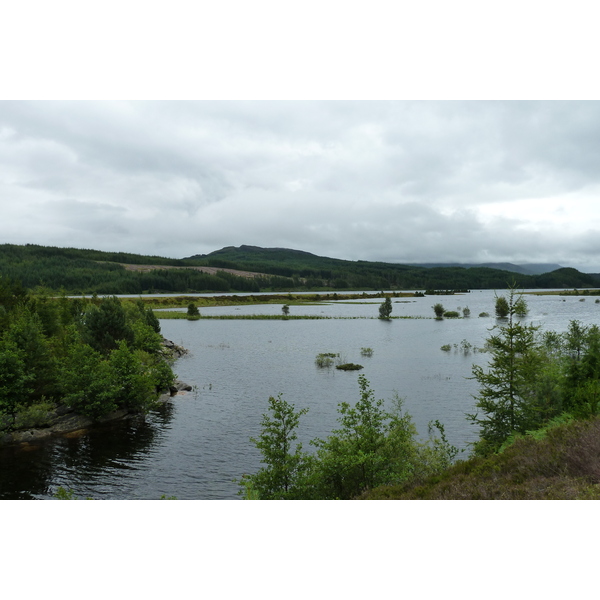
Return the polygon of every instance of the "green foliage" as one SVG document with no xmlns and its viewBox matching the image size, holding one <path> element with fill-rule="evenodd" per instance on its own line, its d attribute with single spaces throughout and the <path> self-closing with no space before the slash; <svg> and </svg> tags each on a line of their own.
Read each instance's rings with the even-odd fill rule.
<svg viewBox="0 0 600 600">
<path fill-rule="evenodd" d="M 126 313 L 119 299 L 114 296 L 103 298 L 97 306 L 93 304 L 88 307 L 84 316 L 84 340 L 96 350 L 106 354 L 117 348 L 119 341 L 123 340 L 130 344 L 133 342 L 134 334 L 127 320 Z"/>
<path fill-rule="evenodd" d="M 7 342 L 0 344 L 0 415 L 6 415 L 10 417 L 10 425 L 14 424 L 15 419 L 21 403 L 23 399 L 28 398 L 32 391 L 32 384 L 33 376 L 29 374 L 22 354 L 17 347 Z"/>
<path fill-rule="evenodd" d="M 104 416 L 117 408 L 117 389 L 114 372 L 108 360 L 104 358 L 102 354 L 86 344 L 73 344 L 68 349 L 61 371 L 62 397 L 64 404 L 72 408 L 78 413 L 95 419 Z"/>
<path fill-rule="evenodd" d="M 15 418 L 14 425 L 14 429 L 37 428 L 47 426 L 49 425 L 51 412 L 55 407 L 54 404 L 47 402 L 41 402 L 25 407 L 17 406 L 17 412 Z"/>
<path fill-rule="evenodd" d="M 24 405 L 34 402 L 38 402 L 45 398 L 54 398 L 57 393 L 57 385 L 56 372 L 57 366 L 55 356 L 48 337 L 44 334 L 42 322 L 39 316 L 28 308 L 13 311 L 12 319 L 4 337 L 4 343 L 17 349 L 19 354 L 25 365 L 30 388 L 27 400 L 22 399 L 18 402 Z"/>
<path fill-rule="evenodd" d="M 535 397 L 531 392 L 531 382 L 535 380 L 543 361 L 535 339 L 536 327 L 522 325 L 514 320 L 515 296 L 512 290 L 507 305 L 508 323 L 500 327 L 498 333 L 489 337 L 486 342 L 492 355 L 486 372 L 479 364 L 472 367 L 473 377 L 480 385 L 476 406 L 478 412 L 468 415 L 469 420 L 480 427 L 480 441 L 475 449 L 481 453 L 487 453 L 496 449 L 513 433 L 535 428 L 542 420 L 535 402 Z"/>
<path fill-rule="evenodd" d="M 126 408 L 133 411 L 145 412 L 152 404 L 156 397 L 156 383 L 151 373 L 147 373 L 143 352 L 132 350 L 123 339 L 117 349 L 110 353 L 109 366 L 112 372 L 115 402 L 119 408 Z"/>
<path fill-rule="evenodd" d="M 315 440 L 311 443 L 317 447 L 317 452 L 307 484 L 306 493 L 316 498 L 327 499 L 347 499 L 355 497 L 365 490 L 384 483 L 389 483 L 408 478 L 412 472 L 416 448 L 414 442 L 415 430 L 410 417 L 402 412 L 402 402 L 397 396 L 395 410 L 391 413 L 385 412 L 383 400 L 376 400 L 366 378 L 359 375 L 360 398 L 354 406 L 342 401 L 338 406 L 340 428 L 333 431 L 327 440 Z"/>
<path fill-rule="evenodd" d="M 516 316 L 521 317 L 525 317 L 528 313 L 528 308 L 527 303 L 524 297 L 520 296 L 516 301 L 514 305 L 514 312 Z"/>
<path fill-rule="evenodd" d="M 188 320 L 196 320 L 200 318 L 201 316 L 199 311 L 195 303 L 189 303 L 187 310 L 187 316 Z"/>
<path fill-rule="evenodd" d="M 0 426 L 9 429 L 45 426 L 48 422 L 50 408 L 56 405 L 67 405 L 86 417 L 99 418 L 118 408 L 144 412 L 154 403 L 158 390 L 168 388 L 174 380 L 173 372 L 164 359 L 159 323 L 151 311 L 140 301 L 123 306 L 117 297 L 91 300 L 69 299 L 63 294 L 60 298 L 50 298 L 44 290 L 39 294 L 19 294 L 19 287 L 2 282 L 2 290 L 16 292 L 19 302 L 6 301 L 10 311 L 5 310 L 3 330 L 0 334 Z"/>
<path fill-rule="evenodd" d="M 260 469 L 256 474 L 243 477 L 240 484 L 248 495 L 257 495 L 262 499 L 293 499 L 299 497 L 300 493 L 298 483 L 301 475 L 307 464 L 307 460 L 302 450 L 301 444 L 297 444 L 295 450 L 291 447 L 297 438 L 296 431 L 300 418 L 308 412 L 307 408 L 296 411 L 294 406 L 286 401 L 280 395 L 276 398 L 269 397 L 269 414 L 264 414 L 261 422 L 262 430 L 258 439 L 250 438 L 255 445 L 262 453 L 262 461 L 266 466 Z"/>
<path fill-rule="evenodd" d="M 363 367 L 364 366 L 352 363 L 342 363 L 344 364 L 340 364 L 336 365 L 336 369 L 341 370 L 347 371 L 358 370 L 362 369 Z"/>
<path fill-rule="evenodd" d="M 285 304 L 282 307 L 282 312 L 285 318 L 286 317 L 289 315 L 290 308 L 289 305 Z"/>
<path fill-rule="evenodd" d="M 77 497 L 75 495 L 74 490 L 68 488 L 68 490 L 61 486 L 59 486 L 54 494 L 54 498 L 60 500 L 77 500 Z"/>
<path fill-rule="evenodd" d="M 460 317 L 460 313 L 457 311 L 446 311 L 443 313 L 443 317 L 446 318 L 458 318 Z"/>
<path fill-rule="evenodd" d="M 442 319 L 444 315 L 445 311 L 444 307 L 441 303 L 437 303 L 432 307 L 433 309 L 437 319 Z"/>
<path fill-rule="evenodd" d="M 499 296 L 501 297 L 496 297 L 495 308 L 495 313 L 498 318 L 505 318 L 508 316 L 511 309 L 507 300 L 504 296 Z M 513 305 L 513 310 L 515 308 Z"/>
<path fill-rule="evenodd" d="M 373 354 L 373 349 L 369 347 L 362 347 L 361 350 L 361 356 L 366 357 L 371 357 Z"/>
<path fill-rule="evenodd" d="M 447 352 L 451 351 L 452 347 L 451 344 L 444 344 L 446 345 L 442 345 L 440 349 L 445 352 Z"/>
<path fill-rule="evenodd" d="M 389 320 L 390 319 L 393 307 L 392 306 L 391 299 L 387 296 L 384 301 L 379 308 L 379 319 Z"/>
<path fill-rule="evenodd" d="M 462 309 L 463 317 L 466 318 L 470 317 L 471 312 L 468 306 L 467 306 Z"/>
<path fill-rule="evenodd" d="M 321 353 L 316 356 L 315 362 L 316 366 L 320 368 L 330 368 L 334 363 L 335 358 L 339 357 L 339 354 L 329 353 Z"/>
<path fill-rule="evenodd" d="M 438 428 L 439 436 L 430 435 L 430 439 L 424 443 L 416 442 L 416 430 L 410 416 L 404 412 L 402 401 L 396 394 L 391 412 L 386 411 L 383 400 L 376 400 L 365 376 L 359 376 L 360 397 L 354 406 L 344 401 L 338 405 L 339 427 L 325 440 L 317 439 L 310 442 L 317 449 L 314 455 L 303 454 L 300 444 L 292 453 L 291 442 L 296 439 L 294 432 L 300 417 L 307 410 L 297 411 L 280 397 L 269 399 L 270 415 L 263 415 L 262 434 L 258 440 L 251 440 L 260 449 L 266 466 L 253 475 L 245 475 L 240 482 L 240 494 L 249 499 L 347 499 L 356 497 L 364 491 L 378 485 L 390 485 L 438 473 L 452 463 L 458 451 L 447 442 L 442 424 L 438 422 L 432 423 L 431 430 Z"/>
</svg>

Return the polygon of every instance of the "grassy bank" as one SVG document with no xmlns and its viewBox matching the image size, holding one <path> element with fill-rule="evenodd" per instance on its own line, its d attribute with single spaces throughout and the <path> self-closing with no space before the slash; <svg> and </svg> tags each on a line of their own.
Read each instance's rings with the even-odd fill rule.
<svg viewBox="0 0 600 600">
<path fill-rule="evenodd" d="M 563 417 L 554 423 L 536 432 L 511 440 L 502 451 L 487 458 L 478 457 L 459 462 L 439 475 L 422 482 L 396 486 L 382 486 L 365 493 L 360 499 L 474 500 L 575 499 L 600 499 L 600 417 L 589 420 L 570 421 Z"/>
</svg>

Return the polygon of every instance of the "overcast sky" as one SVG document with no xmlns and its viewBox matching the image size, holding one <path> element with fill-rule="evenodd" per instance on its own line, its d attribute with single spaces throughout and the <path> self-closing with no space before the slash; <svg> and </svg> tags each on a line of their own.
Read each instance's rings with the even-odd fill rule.
<svg viewBox="0 0 600 600">
<path fill-rule="evenodd" d="M 429 261 L 484 262 L 554 262 L 588 271 L 600 272 L 600 102 L 585 102 L 252 101 L 112 102 L 0 101 L 0 241 L 125 251 L 181 258 L 239 244 L 298 249 L 336 258 L 406 262 Z"/>
</svg>

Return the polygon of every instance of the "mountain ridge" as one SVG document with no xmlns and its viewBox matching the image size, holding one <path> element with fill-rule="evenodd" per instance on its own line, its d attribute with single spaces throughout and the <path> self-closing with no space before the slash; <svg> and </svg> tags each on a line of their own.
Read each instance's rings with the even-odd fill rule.
<svg viewBox="0 0 600 600">
<path fill-rule="evenodd" d="M 250 256 L 271 260 L 276 258 L 282 260 L 297 257 L 310 257 L 311 261 L 315 259 L 340 262 L 350 264 L 384 264 L 396 267 L 423 268 L 462 268 L 466 269 L 475 268 L 486 268 L 517 273 L 525 275 L 540 275 L 558 270 L 565 267 L 557 263 L 524 263 L 518 264 L 507 262 L 468 263 L 450 262 L 421 262 L 413 263 L 382 261 L 369 261 L 360 259 L 355 261 L 317 255 L 306 251 L 288 248 L 276 247 L 264 247 L 249 245 L 242 245 L 238 246 L 227 246 L 209 253 L 190 256 L 182 260 L 203 260 L 222 257 L 244 259 Z"/>
</svg>

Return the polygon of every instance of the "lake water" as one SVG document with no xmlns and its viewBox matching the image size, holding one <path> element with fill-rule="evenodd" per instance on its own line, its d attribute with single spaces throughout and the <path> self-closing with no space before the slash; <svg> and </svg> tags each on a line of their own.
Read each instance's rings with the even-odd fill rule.
<svg viewBox="0 0 600 600">
<path fill-rule="evenodd" d="M 103 499 L 159 499 L 163 494 L 181 499 L 236 499 L 240 475 L 255 472 L 260 466 L 260 455 L 248 439 L 259 434 L 262 413 L 266 411 L 268 398 L 281 393 L 286 400 L 310 411 L 300 422 L 299 439 L 307 450 L 311 439 L 327 436 L 336 425 L 338 402 L 359 400 L 358 373 L 366 375 L 377 398 L 390 400 L 397 392 L 422 436 L 427 436 L 427 422 L 438 418 L 444 425 L 450 442 L 464 449 L 477 438 L 477 431 L 464 417 L 473 407 L 478 384 L 469 378 L 473 363 L 485 364 L 489 358 L 486 353 L 442 352 L 443 344 L 459 345 L 463 339 L 480 348 L 496 320 L 492 317 L 477 317 L 480 312 L 494 313 L 494 292 L 476 291 L 462 295 L 393 299 L 393 316 L 422 317 L 387 321 L 376 319 L 381 300 L 340 302 L 311 306 L 290 306 L 290 314 L 339 317 L 325 320 L 161 320 L 162 335 L 189 349 L 189 354 L 176 362 L 174 369 L 179 378 L 195 387 L 195 391 L 177 397 L 142 420 L 113 424 L 78 436 L 54 438 L 39 446 L 0 449 L 0 499 L 42 499 L 51 497 L 59 486 L 73 489 L 76 496 Z M 564 331 L 572 318 L 587 324 L 598 323 L 600 307 L 591 296 L 582 303 L 577 297 L 527 296 L 530 311 L 526 320 L 549 330 Z M 315 356 L 323 352 L 340 353 L 347 361 L 362 364 L 364 370 L 346 372 L 315 367 Z M 203 308 L 203 314 L 281 314 L 281 305 Z M 436 321 L 431 306 L 440 301 L 448 311 L 469 306 L 471 318 Z M 363 346 L 374 349 L 371 357 L 360 356 Z"/>
</svg>

